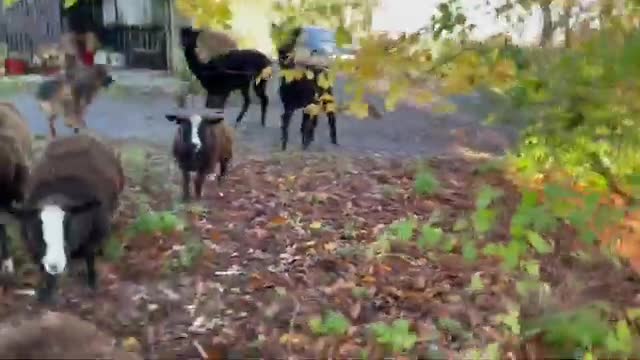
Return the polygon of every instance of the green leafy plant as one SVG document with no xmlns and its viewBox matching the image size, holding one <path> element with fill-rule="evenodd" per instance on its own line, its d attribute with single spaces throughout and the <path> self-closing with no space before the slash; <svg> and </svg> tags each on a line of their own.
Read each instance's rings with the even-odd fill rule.
<svg viewBox="0 0 640 360">
<path fill-rule="evenodd" d="M 404 319 L 395 319 L 391 325 L 386 324 L 381 322 L 370 325 L 370 328 L 374 335 L 377 342 L 385 347 L 394 354 L 397 354 L 402 352 L 411 350 L 414 346 L 417 340 L 417 335 L 409 329 L 410 325 L 408 321 Z"/>
<path fill-rule="evenodd" d="M 184 246 L 180 248 L 178 252 L 176 257 L 171 260 L 170 265 L 172 269 L 177 270 L 189 269 L 193 267 L 202 255 L 204 250 L 204 246 L 201 240 L 193 237 L 188 239 Z"/>
<path fill-rule="evenodd" d="M 327 311 L 323 317 L 312 317 L 308 322 L 309 327 L 314 334 L 326 336 L 341 336 L 346 334 L 351 325 L 349 321 L 342 313 L 334 311 Z"/>
<path fill-rule="evenodd" d="M 182 220 L 181 220 L 171 212 L 167 211 L 158 212 L 153 211 L 140 215 L 129 228 L 128 233 L 132 236 L 143 234 L 144 235 L 150 235 L 158 233 L 161 234 L 168 234 L 176 231 L 180 231 L 184 230 L 185 226 Z"/>
<path fill-rule="evenodd" d="M 426 167 L 421 167 L 418 171 L 416 175 L 414 188 L 416 193 L 419 195 L 431 195 L 438 191 L 441 186 L 439 180 L 435 176 L 431 170 Z"/>
</svg>

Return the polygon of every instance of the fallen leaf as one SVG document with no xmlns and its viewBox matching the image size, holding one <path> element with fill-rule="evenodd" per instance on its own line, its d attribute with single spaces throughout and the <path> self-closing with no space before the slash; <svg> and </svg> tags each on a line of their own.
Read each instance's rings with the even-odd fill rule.
<svg viewBox="0 0 640 360">
<path fill-rule="evenodd" d="M 318 221 L 314 221 L 316 222 L 313 222 L 309 225 L 310 229 L 314 230 L 318 230 L 322 228 L 322 223 Z"/>
<path fill-rule="evenodd" d="M 357 320 L 361 312 L 362 306 L 361 302 L 359 301 L 358 301 L 352 305 L 350 309 L 350 315 L 353 320 Z"/>
<path fill-rule="evenodd" d="M 307 344 L 309 339 L 304 335 L 303 334 L 291 333 L 285 333 L 278 339 L 281 344 L 294 346 L 295 347 L 299 347 Z"/>
<path fill-rule="evenodd" d="M 138 352 L 141 350 L 141 346 L 139 342 L 136 338 L 132 337 L 127 337 L 123 342 L 123 348 L 128 352 Z"/>
<path fill-rule="evenodd" d="M 272 219 L 271 218 L 270 224 L 273 225 L 278 226 L 283 225 L 287 223 L 287 219 L 285 217 L 281 216 L 277 216 Z"/>
<path fill-rule="evenodd" d="M 210 235 L 210 239 L 215 242 L 219 242 L 221 240 L 222 236 L 220 232 L 216 231 L 212 231 Z"/>
<path fill-rule="evenodd" d="M 323 247 L 326 251 L 330 252 L 334 252 L 337 248 L 337 244 L 334 242 L 328 242 L 330 243 L 325 243 Z"/>
<path fill-rule="evenodd" d="M 377 279 L 372 276 L 367 275 L 362 278 L 362 282 L 369 283 L 375 283 Z"/>
</svg>

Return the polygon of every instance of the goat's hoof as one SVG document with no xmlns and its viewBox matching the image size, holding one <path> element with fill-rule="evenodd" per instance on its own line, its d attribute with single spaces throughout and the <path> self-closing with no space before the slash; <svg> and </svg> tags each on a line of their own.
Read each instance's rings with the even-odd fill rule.
<svg viewBox="0 0 640 360">
<path fill-rule="evenodd" d="M 13 260 L 12 258 L 8 258 L 4 260 L 3 260 L 0 268 L 2 273 L 9 274 L 14 274 L 15 272 L 15 270 Z"/>
<path fill-rule="evenodd" d="M 56 298 L 53 295 L 52 291 L 51 291 L 47 289 L 38 289 L 36 294 L 38 302 L 45 305 L 55 305 L 57 302 Z"/>
<path fill-rule="evenodd" d="M 98 282 L 95 280 L 91 281 L 91 280 L 87 282 L 87 286 L 90 291 L 93 292 L 95 292 L 100 289 L 99 288 Z"/>
</svg>

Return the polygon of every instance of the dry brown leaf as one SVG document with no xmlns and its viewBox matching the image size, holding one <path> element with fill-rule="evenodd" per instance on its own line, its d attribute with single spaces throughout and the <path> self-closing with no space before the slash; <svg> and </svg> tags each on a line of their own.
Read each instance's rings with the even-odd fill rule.
<svg viewBox="0 0 640 360">
<path fill-rule="evenodd" d="M 278 226 L 283 225 L 287 223 L 287 219 L 285 217 L 281 216 L 277 216 L 273 218 L 272 218 L 270 222 L 271 225 L 275 225 Z"/>
<path fill-rule="evenodd" d="M 222 234 L 220 232 L 216 231 L 212 231 L 210 234 L 210 239 L 215 242 L 219 242 L 222 238 Z"/>
<path fill-rule="evenodd" d="M 337 243 L 333 242 L 328 242 L 330 243 L 325 243 L 323 246 L 324 250 L 328 251 L 329 252 L 334 252 L 337 248 L 338 247 Z"/>
<path fill-rule="evenodd" d="M 350 308 L 350 315 L 353 320 L 357 320 L 361 312 L 362 308 L 362 304 L 360 301 L 356 301 Z"/>
</svg>

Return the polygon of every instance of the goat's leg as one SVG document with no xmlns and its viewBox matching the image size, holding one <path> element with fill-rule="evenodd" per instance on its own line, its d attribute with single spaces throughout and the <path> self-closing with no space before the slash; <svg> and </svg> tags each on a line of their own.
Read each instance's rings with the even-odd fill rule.
<svg viewBox="0 0 640 360">
<path fill-rule="evenodd" d="M 310 115 L 306 113 L 303 112 L 300 130 L 301 136 L 301 141 L 303 149 L 306 148 L 308 140 L 307 138 L 309 134 L 308 127 L 309 127 Z"/>
<path fill-rule="evenodd" d="M 228 165 L 231 159 L 225 158 L 219 162 L 220 167 L 220 171 L 217 181 L 218 179 L 218 184 L 221 185 L 223 181 L 224 178 L 226 177 L 228 169 Z"/>
<path fill-rule="evenodd" d="M 330 135 L 331 141 L 333 145 L 338 145 L 337 137 L 336 120 L 336 114 L 333 112 L 328 112 L 327 115 L 330 131 Z"/>
<path fill-rule="evenodd" d="M 183 202 L 188 202 L 190 199 L 190 174 L 188 170 L 182 170 L 183 186 Z"/>
<path fill-rule="evenodd" d="M 302 146 L 304 151 L 308 148 L 314 139 L 315 123 L 317 123 L 317 115 L 307 115 L 306 118 L 303 118 L 304 128 L 303 133 L 304 133 Z"/>
<path fill-rule="evenodd" d="M 56 129 L 54 124 L 56 117 L 55 115 L 51 115 L 48 119 L 50 134 L 51 138 L 56 138 L 57 132 L 56 134 Z"/>
<path fill-rule="evenodd" d="M 85 255 L 85 259 L 87 274 L 87 284 L 90 289 L 95 290 L 97 289 L 97 272 L 95 266 L 95 255 L 92 251 L 90 255 Z"/>
<path fill-rule="evenodd" d="M 242 87 L 240 90 L 241 90 L 241 94 L 243 98 L 243 104 L 241 110 L 236 119 L 235 126 L 236 127 L 238 127 L 242 119 L 245 115 L 248 110 L 250 103 L 250 99 L 249 88 L 248 83 L 247 85 Z"/>
<path fill-rule="evenodd" d="M 41 278 L 40 285 L 37 291 L 37 298 L 39 302 L 44 303 L 51 303 L 53 299 L 53 295 L 55 291 L 57 283 L 57 278 L 53 275 L 46 272 L 44 265 L 40 264 L 40 268 Z"/>
<path fill-rule="evenodd" d="M 206 173 L 201 170 L 196 173 L 196 175 L 194 179 L 194 186 L 195 198 L 200 201 L 202 194 L 202 189 L 204 181 L 206 177 Z"/>
<path fill-rule="evenodd" d="M 14 273 L 14 266 L 12 257 L 10 253 L 9 246 L 9 239 L 6 232 L 6 224 L 0 224 L 0 251 L 1 269 L 3 273 L 12 274 Z"/>
<path fill-rule="evenodd" d="M 266 87 L 267 81 L 263 80 L 254 86 L 256 94 L 260 100 L 261 110 L 261 123 L 262 127 L 266 127 L 266 114 L 269 103 L 269 98 L 266 92 Z"/>
<path fill-rule="evenodd" d="M 288 131 L 292 115 L 293 115 L 293 111 L 287 110 L 286 109 L 281 118 L 281 147 L 282 151 L 285 151 L 287 146 L 288 140 Z"/>
</svg>

